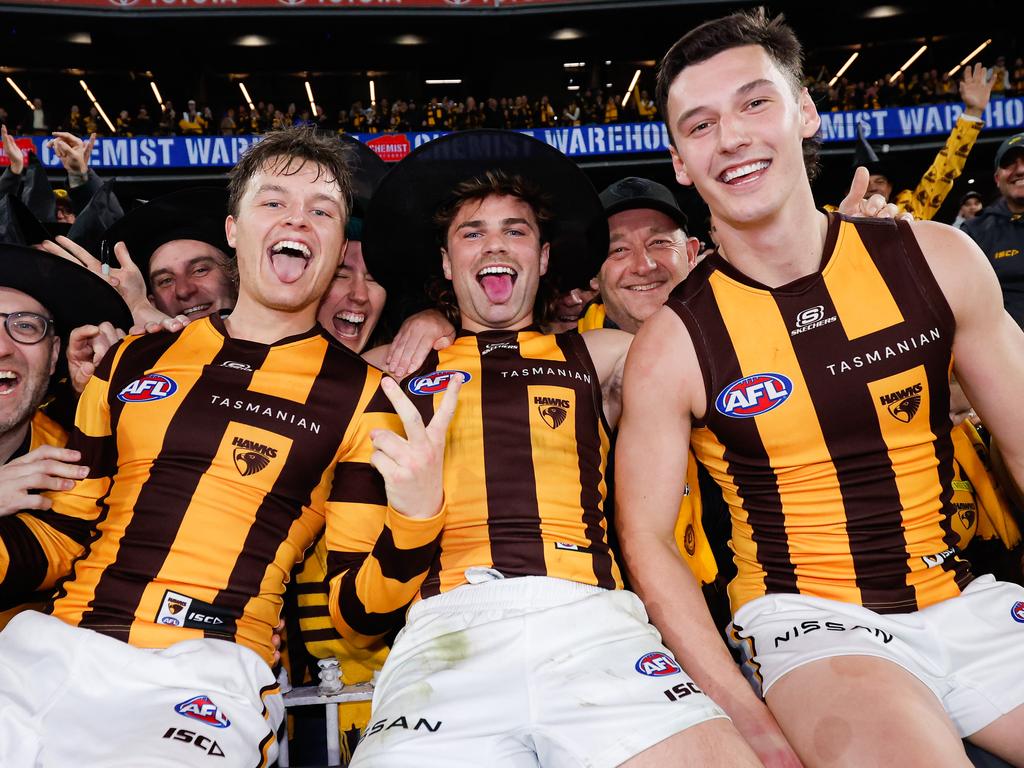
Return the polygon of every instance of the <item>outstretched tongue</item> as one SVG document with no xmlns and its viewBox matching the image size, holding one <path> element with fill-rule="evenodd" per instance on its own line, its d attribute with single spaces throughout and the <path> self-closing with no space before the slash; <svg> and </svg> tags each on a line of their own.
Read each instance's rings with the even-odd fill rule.
<svg viewBox="0 0 1024 768">
<path fill-rule="evenodd" d="M 271 262 L 275 273 L 279 280 L 284 283 L 289 284 L 293 283 L 301 277 L 306 265 L 306 260 L 299 256 L 292 256 L 285 253 L 276 253 L 271 255 Z"/>
<path fill-rule="evenodd" d="M 512 276 L 507 274 L 490 274 L 482 277 L 480 281 L 489 301 L 496 304 L 506 303 L 512 294 L 513 284 Z"/>
</svg>

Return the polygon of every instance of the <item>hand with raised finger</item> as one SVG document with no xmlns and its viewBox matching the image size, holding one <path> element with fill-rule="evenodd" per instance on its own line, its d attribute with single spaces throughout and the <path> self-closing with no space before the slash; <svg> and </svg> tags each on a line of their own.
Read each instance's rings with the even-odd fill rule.
<svg viewBox="0 0 1024 768">
<path fill-rule="evenodd" d="M 9 166 L 12 173 L 16 175 L 20 175 L 24 168 L 25 163 L 21 150 L 17 145 L 13 136 L 10 135 L 5 125 L 0 125 L 0 136 L 5 154 L 9 161 Z"/>
<path fill-rule="evenodd" d="M 847 216 L 863 216 L 862 208 L 870 180 L 870 174 L 866 166 L 859 166 L 855 171 L 848 194 L 843 198 L 838 207 L 838 213 Z"/>
<path fill-rule="evenodd" d="M 66 354 L 69 370 L 69 377 L 72 387 L 78 394 L 82 393 L 89 379 L 95 372 L 95 368 L 112 346 L 125 336 L 124 330 L 116 329 L 110 322 L 103 322 L 99 326 L 88 325 L 75 328 L 70 335 Z"/>
<path fill-rule="evenodd" d="M 120 294 L 132 311 L 134 318 L 136 306 L 145 309 L 142 305 L 150 305 L 145 278 L 137 265 L 132 259 L 125 242 L 119 241 L 114 246 L 113 251 L 118 263 L 117 267 L 111 267 L 109 271 Z"/>
<path fill-rule="evenodd" d="M 96 133 L 91 134 L 87 141 L 67 132 L 54 132 L 53 147 L 66 171 L 84 176 L 88 171 L 89 162 L 96 140 Z"/>
<path fill-rule="evenodd" d="M 446 391 L 429 424 L 424 425 L 419 412 L 393 379 L 384 378 L 381 385 L 384 392 L 391 402 L 403 425 L 406 434 L 404 438 L 389 430 L 383 429 L 373 430 L 370 435 L 374 450 L 369 461 L 383 476 L 389 505 L 398 512 L 410 518 L 427 519 L 439 513 L 443 502 L 443 464 L 447 431 L 456 409 L 458 394 L 462 384 L 462 375 L 456 375 L 450 380 Z"/>
<path fill-rule="evenodd" d="M 405 320 L 389 347 L 385 370 L 399 380 L 416 370 L 422 365 L 430 351 L 444 349 L 455 340 L 455 327 L 436 309 L 429 309 L 412 315 Z"/>
<path fill-rule="evenodd" d="M 49 510 L 52 505 L 52 500 L 38 492 L 43 491 L 69 491 L 74 487 L 75 482 L 86 478 L 89 468 L 75 463 L 81 460 L 80 452 L 51 446 L 42 446 L 0 467 L 0 516 L 10 515 L 23 510 Z"/>
</svg>

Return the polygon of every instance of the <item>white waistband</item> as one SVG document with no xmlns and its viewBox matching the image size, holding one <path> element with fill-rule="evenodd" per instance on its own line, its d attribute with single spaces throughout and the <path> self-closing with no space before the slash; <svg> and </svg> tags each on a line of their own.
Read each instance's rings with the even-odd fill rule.
<svg viewBox="0 0 1024 768">
<path fill-rule="evenodd" d="M 541 610 L 574 602 L 609 591 L 604 588 L 552 577 L 530 576 L 505 578 L 493 570 L 487 569 L 496 576 L 482 582 L 464 584 L 444 593 L 421 600 L 412 606 L 408 615 L 408 621 L 435 612 L 451 613 L 469 609 L 518 609 Z"/>
</svg>

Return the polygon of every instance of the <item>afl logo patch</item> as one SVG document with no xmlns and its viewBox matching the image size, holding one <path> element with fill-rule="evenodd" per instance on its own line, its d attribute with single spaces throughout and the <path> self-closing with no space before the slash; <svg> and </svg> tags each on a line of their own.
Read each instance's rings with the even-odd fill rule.
<svg viewBox="0 0 1024 768">
<path fill-rule="evenodd" d="M 793 392 L 792 380 L 782 374 L 770 373 L 760 373 L 734 381 L 723 390 L 716 399 L 716 408 L 721 414 L 733 418 L 749 418 L 764 414 L 782 405 Z"/>
<path fill-rule="evenodd" d="M 1024 623 L 1024 601 L 1018 601 L 1011 607 L 1011 615 L 1014 620 L 1019 623 Z"/>
<path fill-rule="evenodd" d="M 118 393 L 117 398 L 121 401 L 127 403 L 133 403 L 150 402 L 163 399 L 174 394 L 178 387 L 175 381 L 168 377 L 160 374 L 148 374 L 133 381 L 127 385 Z"/>
<path fill-rule="evenodd" d="M 409 392 L 416 395 L 433 395 L 445 391 L 455 375 L 461 374 L 464 384 L 472 380 L 469 373 L 459 370 L 441 370 L 415 377 L 407 385 Z"/>
<path fill-rule="evenodd" d="M 207 695 L 199 695 L 178 704 L 174 708 L 177 713 L 205 724 L 218 728 L 226 728 L 230 726 L 230 721 L 226 716 Z"/>
<path fill-rule="evenodd" d="M 660 677 L 681 673 L 682 669 L 670 656 L 663 652 L 657 651 L 648 653 L 641 657 L 636 663 L 635 667 L 636 671 L 647 676 Z"/>
</svg>

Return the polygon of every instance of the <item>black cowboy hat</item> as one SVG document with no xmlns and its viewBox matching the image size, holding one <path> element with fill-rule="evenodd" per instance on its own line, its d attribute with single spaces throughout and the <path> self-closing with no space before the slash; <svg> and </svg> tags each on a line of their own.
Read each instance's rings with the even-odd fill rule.
<svg viewBox="0 0 1024 768">
<path fill-rule="evenodd" d="M 588 284 L 607 256 L 608 227 L 599 196 L 585 174 L 572 160 L 546 143 L 517 132 L 485 129 L 448 134 L 420 146 L 390 170 L 375 194 L 366 219 L 363 250 L 368 271 L 390 292 L 420 294 L 431 279 L 442 274 L 437 228 L 432 219 L 439 208 L 451 200 L 456 185 L 495 169 L 526 178 L 547 194 L 554 215 L 550 231 L 550 252 L 548 273 L 558 289 L 565 291 Z"/>
<path fill-rule="evenodd" d="M 104 279 L 85 268 L 66 259 L 37 249 L 6 243 L 0 245 L 0 287 L 14 289 L 31 296 L 50 312 L 53 318 L 57 335 L 65 341 L 72 330 L 79 326 L 109 321 L 116 327 L 126 331 L 133 325 L 131 312 L 121 296 Z"/>
<path fill-rule="evenodd" d="M 52 239 L 51 234 L 22 200 L 12 194 L 0 197 L 0 243 L 27 246 L 37 245 L 48 239 Z"/>
<path fill-rule="evenodd" d="M 352 204 L 350 218 L 365 219 L 372 198 L 384 177 L 389 172 L 389 166 L 375 151 L 362 142 L 346 134 L 338 136 L 345 145 L 351 148 L 352 156 L 349 164 L 352 175 Z"/>
<path fill-rule="evenodd" d="M 116 267 L 117 261 L 112 249 L 117 242 L 124 241 L 132 259 L 139 268 L 149 287 L 149 262 L 154 252 L 165 243 L 176 240 L 194 240 L 210 244 L 231 257 L 234 253 L 226 241 L 225 222 L 228 212 L 228 193 L 224 189 L 208 187 L 194 187 L 167 194 L 149 201 L 130 212 L 111 226 L 104 235 L 101 250 L 101 260 Z"/>
</svg>

